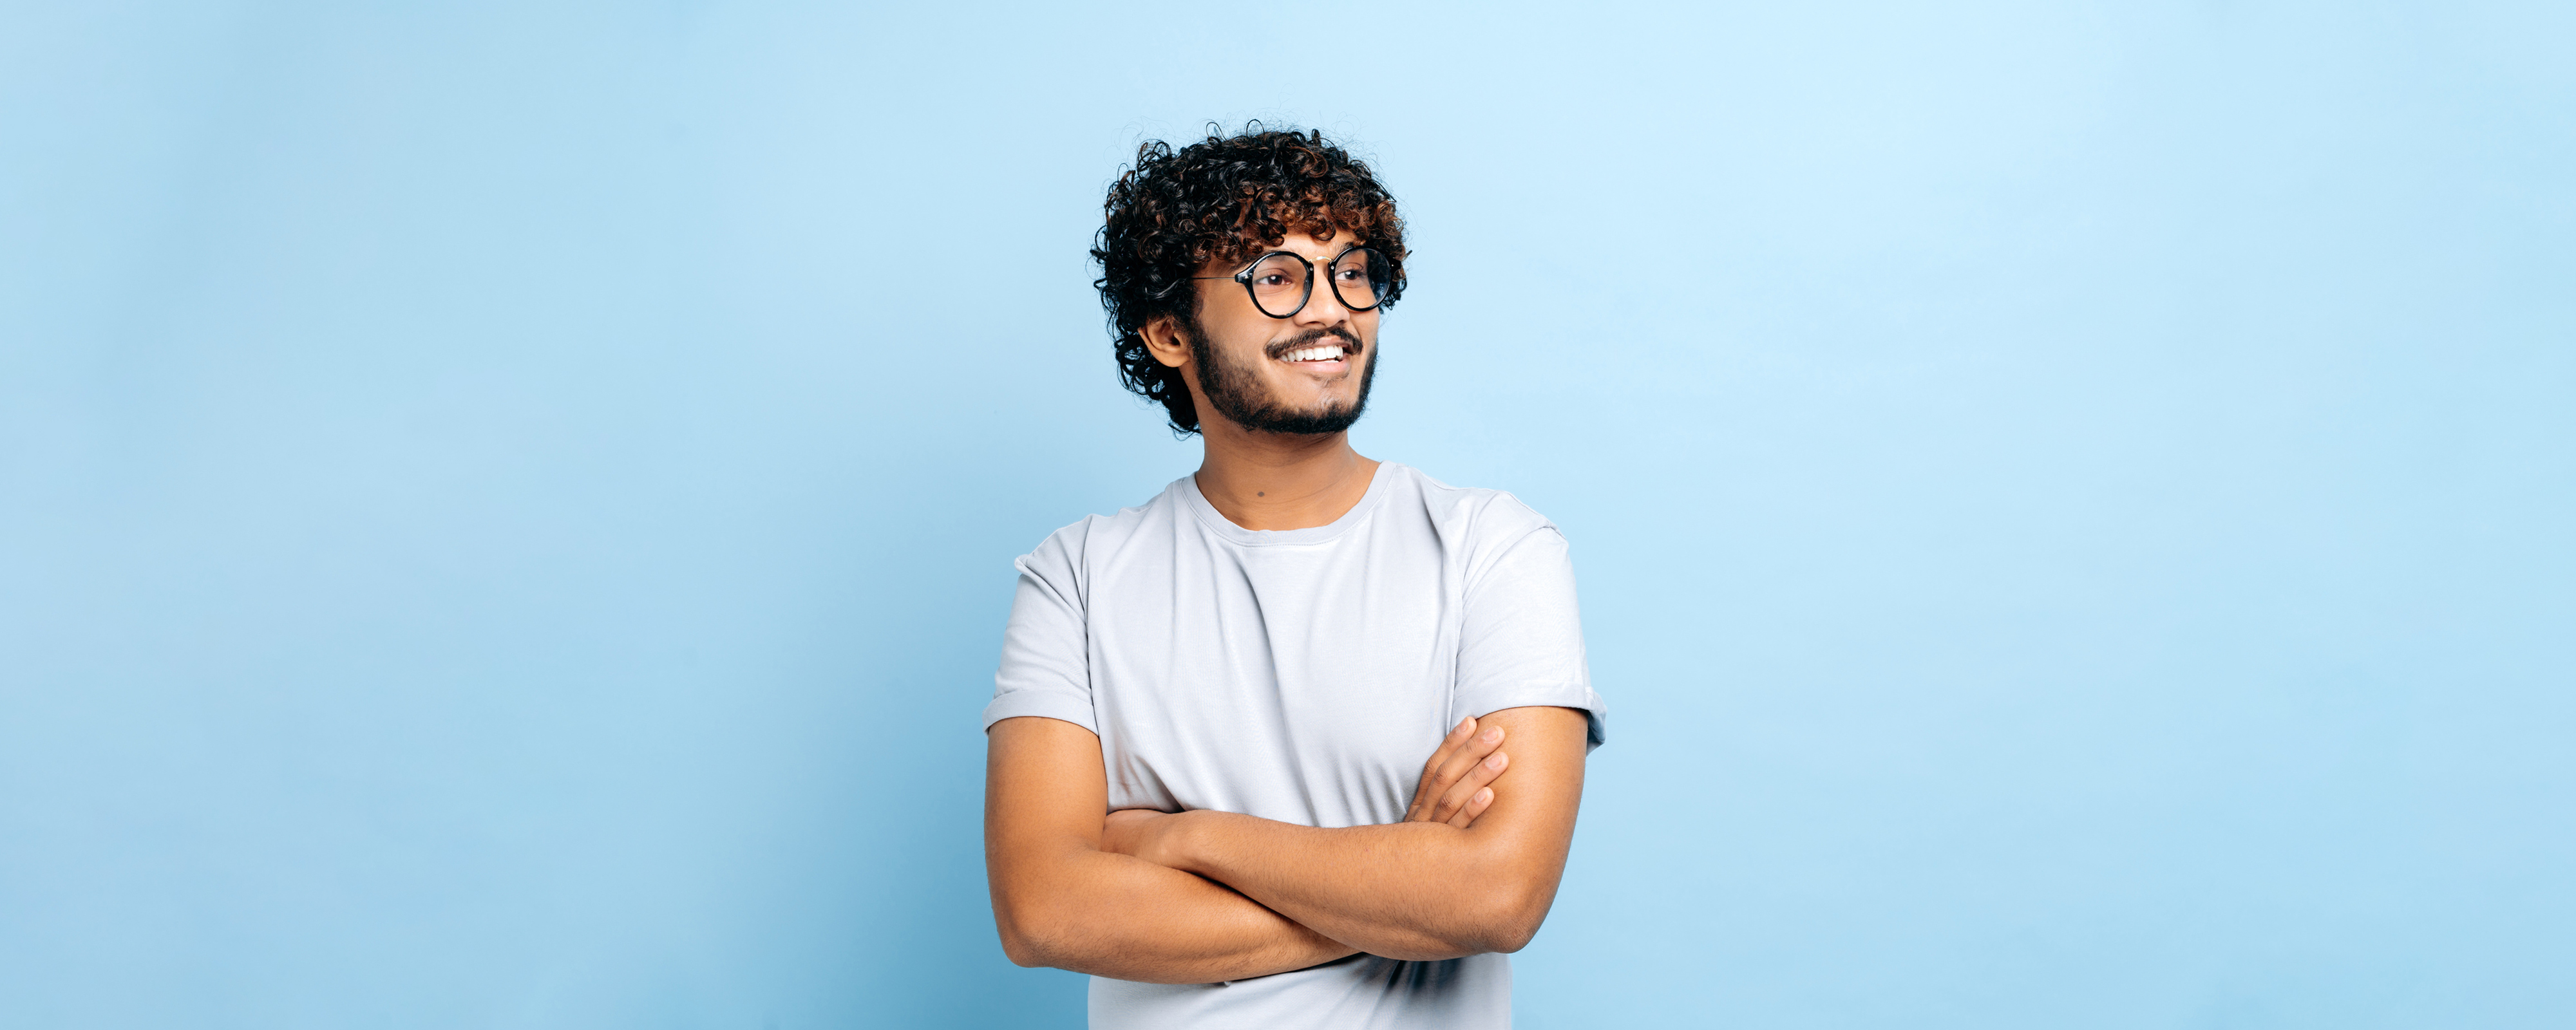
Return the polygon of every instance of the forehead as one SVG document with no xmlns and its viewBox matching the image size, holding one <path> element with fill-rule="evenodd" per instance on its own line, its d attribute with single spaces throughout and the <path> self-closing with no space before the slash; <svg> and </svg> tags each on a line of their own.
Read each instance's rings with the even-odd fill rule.
<svg viewBox="0 0 2576 1030">
<path fill-rule="evenodd" d="M 1287 251 L 1318 259 L 1328 258 L 1349 246 L 1363 241 L 1349 231 L 1336 229 L 1331 236 L 1320 238 L 1305 232 L 1290 232 L 1278 240 L 1264 241 L 1238 236 L 1231 247 L 1209 259 L 1208 265 L 1226 265 L 1239 264 L 1270 252 Z"/>
</svg>

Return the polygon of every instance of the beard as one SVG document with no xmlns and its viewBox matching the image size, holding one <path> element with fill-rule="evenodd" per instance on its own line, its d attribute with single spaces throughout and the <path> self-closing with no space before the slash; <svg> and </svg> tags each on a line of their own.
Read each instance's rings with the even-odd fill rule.
<svg viewBox="0 0 2576 1030">
<path fill-rule="evenodd" d="M 1256 366 L 1234 363 L 1217 353 L 1193 316 L 1183 325 L 1190 340 L 1198 385 L 1210 407 L 1248 431 L 1308 435 L 1332 434 L 1345 431 L 1362 416 L 1377 366 L 1375 347 L 1362 345 L 1355 335 L 1339 327 L 1308 331 L 1284 343 L 1265 349 L 1261 359 L 1331 340 L 1340 340 L 1348 348 L 1359 348 L 1364 365 L 1356 394 L 1344 404 L 1327 404 L 1319 410 L 1301 412 L 1272 398 Z"/>
</svg>

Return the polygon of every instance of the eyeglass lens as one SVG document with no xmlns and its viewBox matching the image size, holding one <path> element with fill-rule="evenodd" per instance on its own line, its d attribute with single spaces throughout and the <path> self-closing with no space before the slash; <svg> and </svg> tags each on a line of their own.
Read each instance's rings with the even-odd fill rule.
<svg viewBox="0 0 2576 1030">
<path fill-rule="evenodd" d="M 1267 314 L 1284 319 L 1302 308 L 1307 298 L 1311 279 L 1311 268 L 1303 258 L 1288 253 L 1274 253 L 1264 256 L 1251 270 L 1247 284 L 1257 305 Z"/>
<path fill-rule="evenodd" d="M 1376 251 L 1368 247 L 1349 250 L 1335 261 L 1330 271 L 1331 281 L 1339 299 L 1345 306 L 1355 311 L 1372 309 L 1380 303 L 1392 274 L 1391 265 Z"/>
</svg>

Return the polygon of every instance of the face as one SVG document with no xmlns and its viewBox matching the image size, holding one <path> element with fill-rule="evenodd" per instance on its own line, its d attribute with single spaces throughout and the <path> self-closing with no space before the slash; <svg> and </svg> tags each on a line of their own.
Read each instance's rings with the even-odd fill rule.
<svg viewBox="0 0 2576 1030">
<path fill-rule="evenodd" d="M 1199 307 L 1196 318 L 1159 320 L 1145 331 L 1149 349 L 1163 365 L 1181 369 L 1191 384 L 1203 424 L 1214 414 L 1254 431 L 1308 434 L 1337 433 L 1347 428 L 1362 412 L 1373 374 L 1380 309 L 1352 312 L 1326 281 L 1322 268 L 1356 240 L 1346 232 L 1326 239 L 1294 233 L 1269 250 L 1284 250 L 1314 261 L 1314 285 L 1304 307 L 1290 318 L 1275 318 L 1260 310 L 1242 285 L 1229 277 L 1245 264 L 1241 261 L 1201 268 L 1197 282 Z"/>
</svg>

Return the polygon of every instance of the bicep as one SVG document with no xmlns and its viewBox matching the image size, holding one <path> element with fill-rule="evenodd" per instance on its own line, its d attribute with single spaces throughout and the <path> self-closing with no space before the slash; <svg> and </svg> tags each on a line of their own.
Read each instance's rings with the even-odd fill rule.
<svg viewBox="0 0 2576 1030">
<path fill-rule="evenodd" d="M 1582 710 L 1552 706 L 1523 706 L 1490 712 L 1479 717 L 1479 724 L 1503 727 L 1506 736 L 1499 749 L 1509 755 L 1508 767 L 1494 783 L 1495 800 L 1468 831 L 1505 850 L 1504 859 L 1531 872 L 1543 872 L 1551 879 L 1560 871 L 1570 843 L 1582 790 L 1588 738 L 1588 716 Z"/>
<path fill-rule="evenodd" d="M 1033 866 L 1067 850 L 1098 849 L 1107 799 L 1105 772 L 1098 736 L 1081 726 L 1055 718 L 1024 716 L 998 720 L 989 728 L 985 820 L 987 862 L 997 897 Z"/>
<path fill-rule="evenodd" d="M 1510 756 L 1509 764 L 1493 785 L 1493 803 L 1466 831 L 1473 863 L 1487 872 L 1478 882 L 1479 946 L 1506 952 L 1520 949 L 1534 936 L 1552 905 L 1565 868 L 1581 794 L 1588 735 L 1588 715 L 1581 710 L 1551 706 L 1523 706 L 1493 711 L 1479 720 L 1506 729 L 1502 750 Z"/>
</svg>

